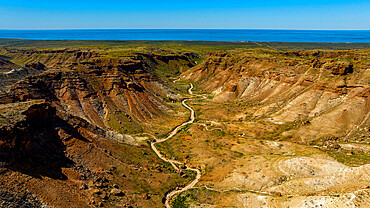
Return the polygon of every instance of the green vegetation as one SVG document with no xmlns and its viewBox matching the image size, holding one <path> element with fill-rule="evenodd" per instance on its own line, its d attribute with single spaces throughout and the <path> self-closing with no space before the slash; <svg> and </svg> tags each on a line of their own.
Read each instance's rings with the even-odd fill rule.
<svg viewBox="0 0 370 208">
<path fill-rule="evenodd" d="M 185 195 L 181 194 L 175 198 L 172 202 L 172 207 L 175 208 L 187 208 L 191 205 L 189 205 L 189 200 L 194 200 L 195 197 L 191 194 L 187 194 Z"/>
<path fill-rule="evenodd" d="M 91 47 L 100 48 L 115 48 L 126 49 L 125 54 L 139 50 L 156 51 L 159 47 L 166 55 L 170 50 L 181 51 L 191 51 L 200 53 L 204 53 L 216 51 L 221 51 L 241 49 L 261 48 L 283 50 L 310 50 L 314 49 L 335 50 L 358 49 L 370 49 L 370 43 L 311 43 L 285 42 L 266 42 L 232 41 L 229 42 L 225 41 L 151 41 L 129 40 L 52 40 L 33 40 L 11 39 L 0 39 L 0 48 L 21 48 L 28 49 L 32 48 L 37 49 L 71 48 Z"/>
<path fill-rule="evenodd" d="M 168 50 L 184 51 L 203 52 L 205 53 L 214 51 L 227 50 L 233 50 L 237 48 L 242 48 L 246 49 L 255 48 L 260 48 L 261 46 L 251 42 L 238 42 L 208 41 L 152 41 L 118 40 L 114 41 L 82 40 L 32 40 L 10 39 L 0 39 L 0 48 L 21 48 L 28 49 L 32 48 L 39 49 L 67 48 L 95 47 L 100 48 L 116 48 L 134 50 L 140 49 L 153 50 L 160 48 L 165 51 Z"/>
<path fill-rule="evenodd" d="M 327 153 L 332 157 L 337 160 L 337 161 L 349 166 L 360 166 L 366 164 L 368 164 L 370 160 L 370 154 L 369 154 L 365 152 L 361 152 L 353 153 L 352 151 L 344 150 L 339 151 L 337 150 L 326 150 Z"/>
<path fill-rule="evenodd" d="M 134 134 L 140 132 L 142 132 L 142 130 L 141 126 L 137 125 L 126 113 L 119 111 L 120 112 L 115 111 L 114 113 L 109 113 L 107 118 L 107 122 L 110 127 L 114 129 L 114 130 L 124 134 Z"/>
<path fill-rule="evenodd" d="M 281 50 L 285 51 L 289 50 L 291 51 L 306 50 L 320 49 L 325 50 L 337 50 L 358 49 L 370 49 L 370 44 L 368 43 L 309 43 L 289 42 L 260 42 L 261 45 L 264 46 L 272 48 L 277 50 Z"/>
</svg>

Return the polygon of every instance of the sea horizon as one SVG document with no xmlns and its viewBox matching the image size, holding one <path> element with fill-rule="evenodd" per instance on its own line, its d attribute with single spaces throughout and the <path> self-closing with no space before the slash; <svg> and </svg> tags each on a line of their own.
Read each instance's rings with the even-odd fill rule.
<svg viewBox="0 0 370 208">
<path fill-rule="evenodd" d="M 0 30 L 291 30 L 296 31 L 294 30 L 300 31 L 304 30 L 305 31 L 370 31 L 370 29 L 299 29 L 279 28 L 1 28 Z"/>
<path fill-rule="evenodd" d="M 18 39 L 41 40 L 149 40 L 172 41 L 241 41 L 264 42 L 305 42 L 328 43 L 370 43 L 370 30 L 343 30 L 289 29 L 0 29 L 0 38 L 5 39 Z"/>
</svg>

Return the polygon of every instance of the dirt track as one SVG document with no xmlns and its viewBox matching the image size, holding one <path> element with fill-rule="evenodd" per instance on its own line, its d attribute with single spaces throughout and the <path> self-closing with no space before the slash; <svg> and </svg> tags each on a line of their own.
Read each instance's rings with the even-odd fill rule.
<svg viewBox="0 0 370 208">
<path fill-rule="evenodd" d="M 182 163 L 178 161 L 165 158 L 158 150 L 155 146 L 155 144 L 164 142 L 171 138 L 175 136 L 180 129 L 185 126 L 194 122 L 195 118 L 195 112 L 191 107 L 186 104 L 186 101 L 191 99 L 186 99 L 182 101 L 182 105 L 188 109 L 189 109 L 191 113 L 190 116 L 190 120 L 186 122 L 183 123 L 175 128 L 167 137 L 162 139 L 157 139 L 154 135 L 150 135 L 155 138 L 155 142 L 151 142 L 151 147 L 153 151 L 157 154 L 159 158 L 166 162 L 170 163 L 175 169 L 175 170 L 179 170 L 179 167 L 176 166 L 176 164 L 182 164 Z M 165 204 L 166 208 L 171 208 L 170 203 L 169 203 L 172 197 L 173 196 L 188 190 L 194 187 L 198 182 L 201 177 L 201 171 L 197 169 L 193 168 L 186 167 L 186 170 L 190 170 L 196 172 L 196 177 L 193 181 L 183 188 L 179 189 L 180 190 L 175 190 L 167 194 Z M 189 94 L 193 94 L 192 92 L 193 86 L 194 85 L 190 84 L 190 88 L 188 90 Z"/>
</svg>

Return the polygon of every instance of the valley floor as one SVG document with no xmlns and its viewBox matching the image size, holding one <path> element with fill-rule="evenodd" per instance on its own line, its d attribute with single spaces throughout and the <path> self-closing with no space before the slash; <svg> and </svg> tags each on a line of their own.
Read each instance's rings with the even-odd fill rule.
<svg viewBox="0 0 370 208">
<path fill-rule="evenodd" d="M 230 112 L 224 103 L 215 103 L 209 100 L 193 100 L 190 104 L 197 112 L 196 122 L 170 139 L 161 144 L 159 148 L 169 157 L 185 162 L 189 167 L 200 167 L 202 176 L 197 184 L 186 191 L 181 190 L 177 196 L 172 201 L 172 207 L 308 207 L 370 207 L 370 164 L 351 166 L 344 165 L 336 160 L 329 154 L 317 147 L 279 139 L 259 139 L 248 136 L 246 131 L 256 128 L 261 129 L 259 121 L 224 120 L 224 118 L 237 118 L 236 112 Z M 358 144 L 368 152 L 370 144 Z"/>
<path fill-rule="evenodd" d="M 370 207 L 370 51 L 367 44 L 326 44 L 166 41 L 48 41 L 0 40 L 0 207 L 64 207 L 189 208 L 314 208 L 318 207 L 339 208 Z"/>
</svg>

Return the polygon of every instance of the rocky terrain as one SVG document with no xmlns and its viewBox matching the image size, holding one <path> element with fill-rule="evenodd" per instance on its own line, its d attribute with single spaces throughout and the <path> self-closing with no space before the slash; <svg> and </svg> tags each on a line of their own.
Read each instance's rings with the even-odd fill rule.
<svg viewBox="0 0 370 208">
<path fill-rule="evenodd" d="M 370 190 L 370 50 L 324 50 L 278 51 L 267 48 L 236 48 L 221 51 L 215 46 L 184 51 L 177 47 L 163 49 L 142 45 L 135 47 L 28 48 L 4 47 L 0 50 L 0 207 L 165 207 L 241 207 L 368 207 Z"/>
<path fill-rule="evenodd" d="M 198 190 L 191 191 L 179 197 L 179 202 L 195 207 L 201 207 L 211 204 L 223 207 L 231 206 L 243 207 L 369 207 L 369 144 L 370 140 L 369 97 L 369 68 L 368 51 L 321 51 L 283 52 L 267 51 L 258 53 L 254 51 L 242 54 L 230 52 L 208 54 L 204 62 L 184 73 L 181 78 L 198 83 L 200 93 L 210 93 L 211 101 L 192 103 L 199 114 L 199 126 L 194 126 L 163 148 L 169 148 L 171 153 L 183 158 L 187 157 L 189 163 L 200 166 L 204 175 L 200 181 Z M 187 145 L 180 146 L 181 140 L 185 140 Z M 176 153 L 176 149 L 181 149 L 183 153 Z"/>
<path fill-rule="evenodd" d="M 27 76 L 32 75 L 36 75 L 41 73 L 47 70 L 45 66 L 41 63 L 35 63 L 27 64 L 23 67 L 20 66 L 0 57 L 0 92 L 5 92 L 9 90 L 10 86 L 20 80 L 21 80 Z"/>
<path fill-rule="evenodd" d="M 99 59 L 89 59 L 95 56 L 77 52 L 59 51 L 44 51 L 43 56 L 53 55 L 45 60 L 32 61 L 38 52 L 12 51 L 6 54 L 14 62 L 21 58 L 29 60 L 21 69 L 40 68 L 46 69 L 34 75 L 14 77 L 17 83 L 3 82 L 7 90 L 1 94 L 1 136 L 0 147 L 2 199 L 4 206 L 8 206 L 18 196 L 23 199 L 19 206 L 27 206 L 31 203 L 54 207 L 88 207 L 103 206 L 138 207 L 161 207 L 164 194 L 172 188 L 189 180 L 173 172 L 169 166 L 158 159 L 147 144 L 134 135 L 145 129 L 149 132 L 159 120 L 176 123 L 182 121 L 172 117 L 175 112 L 169 106 L 171 102 L 180 99 L 180 95 L 170 90 L 162 84 L 162 80 L 153 71 L 158 64 L 164 67 L 172 62 L 184 62 L 190 66 L 194 64 L 192 54 L 166 55 L 136 54 L 132 56 L 106 59 L 101 53 Z M 2 66 L 9 68 L 17 65 L 7 60 Z M 74 63 L 67 60 L 59 64 L 62 58 L 73 59 Z M 57 66 L 53 61 L 58 61 Z M 164 179 L 168 182 L 163 184 Z"/>
<path fill-rule="evenodd" d="M 189 66 L 193 66 L 192 54 L 169 55 L 165 56 L 158 55 L 136 54 L 129 56 L 110 57 L 106 55 L 88 52 L 62 50 L 50 51 L 10 51 L 8 53 L 16 63 L 26 60 L 26 66 L 36 64 L 28 64 L 36 60 L 41 62 L 51 69 L 39 75 L 28 77 L 11 86 L 9 90 L 1 95 L 0 103 L 22 102 L 30 100 L 43 99 L 51 103 L 60 110 L 82 118 L 103 128 L 110 128 L 120 132 L 128 132 L 135 133 L 140 131 L 138 122 L 143 123 L 172 111 L 166 106 L 165 101 L 179 99 L 181 96 L 173 92 L 163 85 L 153 70 L 159 64 L 164 65 L 179 62 L 184 62 Z M 131 128 L 124 128 L 129 124 Z M 42 54 L 43 59 L 38 58 Z"/>
<path fill-rule="evenodd" d="M 333 136 L 341 136 L 345 134 L 354 134 L 353 130 L 366 133 L 363 128 L 370 125 L 369 114 L 370 107 L 369 68 L 367 56 L 368 51 L 353 51 L 349 52 L 306 52 L 289 54 L 285 52 L 269 53 L 256 55 L 251 53 L 241 55 L 223 53 L 210 55 L 206 61 L 184 74 L 183 78 L 203 82 L 200 86 L 214 95 L 213 100 L 217 102 L 234 101 L 242 101 L 261 106 L 252 115 L 256 117 L 266 117 L 266 120 L 276 124 L 299 123 L 299 127 L 285 132 L 281 135 L 296 141 L 309 142 L 322 137 Z"/>
</svg>

